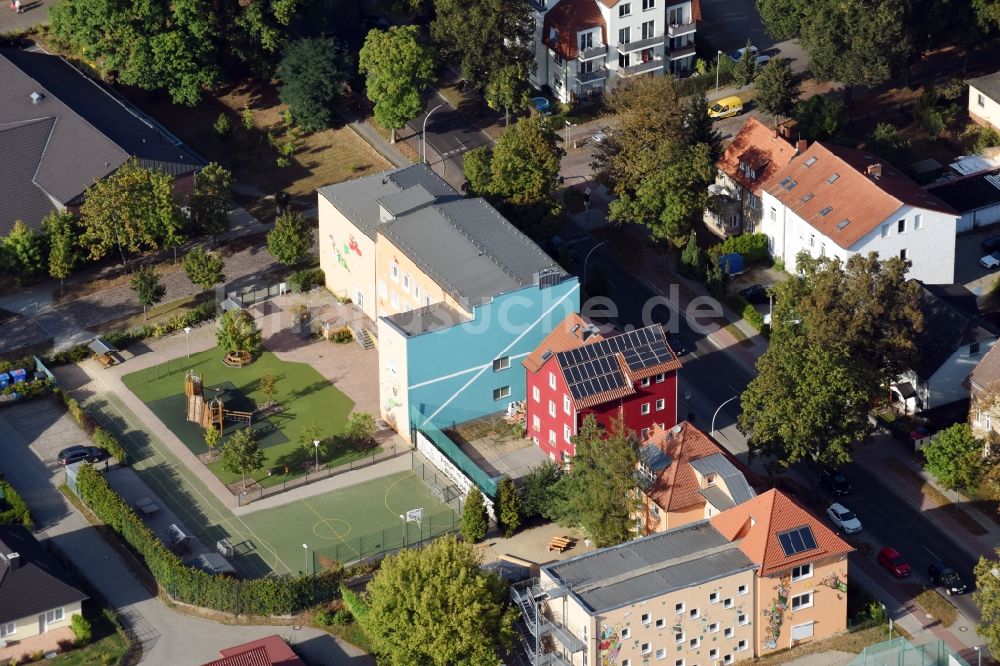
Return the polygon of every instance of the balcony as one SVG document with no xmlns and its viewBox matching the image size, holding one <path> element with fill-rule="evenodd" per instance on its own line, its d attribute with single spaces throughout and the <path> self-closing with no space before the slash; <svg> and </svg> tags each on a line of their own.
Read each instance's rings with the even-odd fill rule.
<svg viewBox="0 0 1000 666">
<path fill-rule="evenodd" d="M 605 56 L 607 52 L 607 46 L 603 44 L 599 44 L 599 45 L 580 50 L 578 58 L 581 61 L 585 61 Z"/>
<path fill-rule="evenodd" d="M 662 35 L 657 36 L 632 42 L 625 44 L 619 44 L 617 47 L 618 52 L 624 54 L 639 51 L 657 46 L 662 46 L 664 42 L 664 36 Z"/>
<path fill-rule="evenodd" d="M 689 34 L 694 33 L 698 27 L 695 21 L 690 21 L 683 24 L 676 24 L 668 26 L 667 33 L 669 37 L 678 37 Z"/>
<path fill-rule="evenodd" d="M 696 51 L 694 43 L 689 44 L 690 45 L 669 50 L 669 59 L 674 60 L 681 59 L 693 55 Z"/>
<path fill-rule="evenodd" d="M 576 81 L 580 84 L 587 84 L 603 80 L 607 78 L 607 70 L 603 68 L 588 72 L 578 72 L 575 76 Z"/>
<path fill-rule="evenodd" d="M 649 61 L 623 68 L 618 69 L 618 75 L 622 77 L 628 77 L 660 70 L 664 67 L 664 63 L 661 58 L 657 57 Z"/>
</svg>

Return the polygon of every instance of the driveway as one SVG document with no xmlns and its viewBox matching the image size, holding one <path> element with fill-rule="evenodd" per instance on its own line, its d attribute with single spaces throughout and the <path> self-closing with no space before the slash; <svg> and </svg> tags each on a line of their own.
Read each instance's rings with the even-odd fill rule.
<svg viewBox="0 0 1000 666">
<path fill-rule="evenodd" d="M 754 0 L 701 0 L 703 22 L 699 26 L 697 39 L 706 40 L 715 48 L 723 51 L 723 56 L 745 45 L 748 38 L 760 49 L 761 53 L 788 60 L 793 71 L 798 73 L 807 69 L 810 61 L 808 54 L 796 40 L 777 41 L 768 35 L 762 23 Z"/>
<path fill-rule="evenodd" d="M 1000 233 L 1000 228 L 994 225 L 958 235 L 956 239 L 955 250 L 955 283 L 963 285 L 979 297 L 987 296 L 1000 275 L 1000 270 L 983 268 L 978 261 L 986 254 L 981 248 L 980 244 L 986 237 Z"/>
<path fill-rule="evenodd" d="M 62 468 L 48 459 L 43 463 L 35 452 L 48 458 L 54 446 L 40 442 L 50 436 L 68 441 L 85 441 L 85 436 L 54 401 L 43 400 L 4 408 L 0 413 L 0 440 L 3 444 L 0 469 L 29 503 L 40 529 L 36 536 L 40 539 L 50 539 L 110 602 L 143 643 L 143 663 L 152 666 L 172 666 L 178 664 L 199 664 L 218 658 L 221 649 L 273 634 L 278 634 L 296 644 L 313 664 L 361 666 L 375 663 L 373 658 L 321 631 L 309 627 L 269 626 L 229 626 L 191 617 L 168 609 L 146 590 L 118 555 L 55 487 L 65 481 Z"/>
</svg>

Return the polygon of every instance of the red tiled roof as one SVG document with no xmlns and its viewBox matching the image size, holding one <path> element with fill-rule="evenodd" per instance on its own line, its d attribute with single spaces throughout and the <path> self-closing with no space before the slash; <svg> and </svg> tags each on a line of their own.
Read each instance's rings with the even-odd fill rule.
<svg viewBox="0 0 1000 666">
<path fill-rule="evenodd" d="M 710 519 L 712 525 L 730 541 L 739 540 L 739 549 L 751 560 L 760 566 L 760 575 L 765 576 L 802 564 L 853 552 L 853 548 L 811 513 L 782 492 L 774 489 L 716 515 Z M 800 527 L 810 527 L 817 547 L 786 556 L 777 535 Z"/>
<path fill-rule="evenodd" d="M 584 331 L 591 324 L 577 313 L 571 313 L 548 334 L 534 351 L 522 361 L 522 365 L 531 372 L 536 372 L 541 369 L 547 359 L 541 358 L 547 351 L 553 354 L 582 345 L 605 339 L 599 332 L 591 332 L 584 341 Z"/>
<path fill-rule="evenodd" d="M 718 168 L 749 191 L 758 195 L 770 176 L 790 162 L 795 154 L 795 147 L 785 139 L 753 117 L 749 117 L 717 163 Z M 757 173 L 752 181 L 740 168 L 740 163 L 745 163 Z"/>
<path fill-rule="evenodd" d="M 542 42 L 566 60 L 578 57 L 579 47 L 577 41 L 577 32 L 597 27 L 601 28 L 601 42 L 607 44 L 606 26 L 601 11 L 594 0 L 561 0 L 545 14 L 543 26 Z M 606 6 L 613 7 L 616 1 L 608 4 L 607 0 L 602 0 Z M 553 28 L 556 32 L 554 40 L 552 35 Z"/>
<path fill-rule="evenodd" d="M 935 196 L 927 192 L 892 166 L 872 154 L 840 146 L 815 142 L 799 156 L 771 176 L 763 188 L 825 236 L 844 249 L 848 249 L 901 207 L 906 204 L 958 216 L 953 209 Z M 868 175 L 865 170 L 878 164 L 882 175 Z M 780 184 L 786 179 L 797 183 L 790 191 Z M 835 173 L 838 178 L 829 182 Z M 820 213 L 829 208 L 826 216 Z M 840 227 L 845 219 L 850 222 Z"/>
<path fill-rule="evenodd" d="M 250 642 L 221 650 L 222 658 L 205 664 L 202 666 L 307 666 L 278 635 L 272 635 Z"/>
<path fill-rule="evenodd" d="M 685 421 L 679 424 L 680 432 L 675 434 L 674 429 L 666 430 L 655 424 L 651 434 L 644 444 L 653 444 L 670 458 L 671 464 L 656 477 L 653 484 L 645 493 L 659 506 L 667 512 L 705 503 L 697 477 L 690 463 L 694 460 L 716 454 L 728 455 L 726 451 L 695 426 Z"/>
</svg>

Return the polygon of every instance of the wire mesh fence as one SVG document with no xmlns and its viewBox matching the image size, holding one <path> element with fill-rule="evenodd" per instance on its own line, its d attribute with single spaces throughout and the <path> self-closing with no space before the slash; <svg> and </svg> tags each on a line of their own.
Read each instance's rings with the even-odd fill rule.
<svg viewBox="0 0 1000 666">
<path fill-rule="evenodd" d="M 429 440 L 457 467 L 476 484 L 491 500 L 496 498 L 497 485 L 487 472 L 481 468 L 474 462 L 439 428 L 429 421 L 425 421 L 419 431 Z"/>
<path fill-rule="evenodd" d="M 405 520 L 405 516 L 401 516 L 399 526 L 376 531 L 356 538 L 342 538 L 341 542 L 327 548 L 317 549 L 312 552 L 313 560 L 313 571 L 318 572 L 327 569 L 346 566 L 392 553 L 406 547 L 418 547 L 441 536 L 457 532 L 460 526 L 459 514 L 450 509 L 444 509 L 429 515 L 424 513 L 422 520 L 418 522 Z"/>
<path fill-rule="evenodd" d="M 419 460 L 415 454 L 411 458 L 411 468 L 427 486 L 433 496 L 452 508 L 456 512 L 461 515 L 463 508 L 464 493 L 446 476 L 432 466 L 428 466 Z"/>
</svg>

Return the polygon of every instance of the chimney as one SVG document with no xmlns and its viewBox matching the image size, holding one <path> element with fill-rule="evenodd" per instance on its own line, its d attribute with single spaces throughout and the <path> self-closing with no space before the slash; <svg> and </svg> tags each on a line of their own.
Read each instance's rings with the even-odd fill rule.
<svg viewBox="0 0 1000 666">
<path fill-rule="evenodd" d="M 807 140 L 801 139 L 798 139 L 795 145 L 796 154 L 800 154 L 804 152 L 807 148 L 808 144 Z"/>
<path fill-rule="evenodd" d="M 881 178 L 882 174 L 882 164 L 877 162 L 869 165 L 866 169 L 866 174 L 876 179 Z"/>
<path fill-rule="evenodd" d="M 33 104 L 37 105 L 43 98 L 44 100 L 44 95 L 37 92 L 33 92 L 30 94 L 30 98 Z"/>
</svg>

